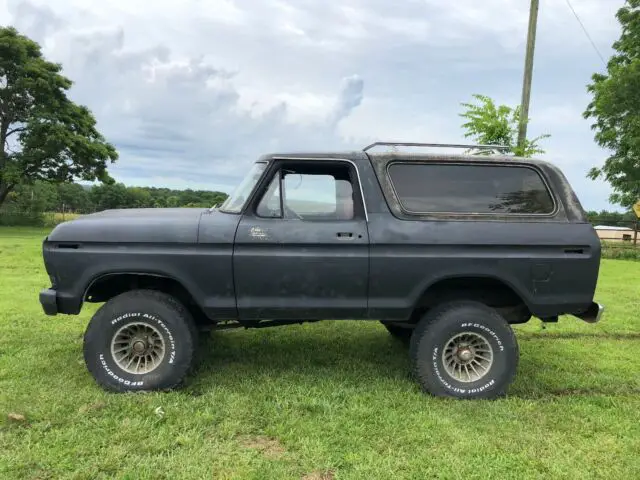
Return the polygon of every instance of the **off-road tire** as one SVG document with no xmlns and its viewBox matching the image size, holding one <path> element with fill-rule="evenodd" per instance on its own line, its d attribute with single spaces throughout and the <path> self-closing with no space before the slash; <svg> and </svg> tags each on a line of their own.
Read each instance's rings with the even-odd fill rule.
<svg viewBox="0 0 640 480">
<path fill-rule="evenodd" d="M 384 326 L 390 335 L 408 345 L 414 328 L 405 328 L 395 325 L 387 323 L 381 322 Z"/>
<path fill-rule="evenodd" d="M 108 391 L 118 392 L 168 390 L 178 387 L 183 381 L 193 364 L 198 342 L 198 335 L 196 327 L 188 310 L 172 296 L 161 292 L 150 290 L 136 290 L 121 294 L 111 299 L 100 308 L 90 321 L 84 336 L 84 357 L 87 368 L 98 384 Z M 133 323 L 146 326 L 160 336 L 164 346 L 162 360 L 158 361 L 157 367 L 147 373 L 131 373 L 118 364 L 112 350 L 112 342 L 117 332 Z"/>
<path fill-rule="evenodd" d="M 515 377 L 519 359 L 519 350 L 516 338 L 509 324 L 497 311 L 481 303 L 472 301 L 453 301 L 433 308 L 421 319 L 413 333 L 410 344 L 410 357 L 414 376 L 423 391 L 437 397 L 450 397 L 462 399 L 492 399 L 505 395 L 508 387 Z M 484 375 L 476 381 L 460 381 L 448 371 L 451 367 L 446 366 L 443 353 L 455 338 L 462 334 L 486 340 L 491 350 L 492 363 L 486 370 L 476 369 Z"/>
</svg>

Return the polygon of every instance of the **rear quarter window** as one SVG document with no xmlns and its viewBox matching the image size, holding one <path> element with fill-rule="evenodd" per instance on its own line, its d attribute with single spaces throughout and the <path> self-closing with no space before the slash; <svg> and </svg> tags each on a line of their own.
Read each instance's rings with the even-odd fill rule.
<svg viewBox="0 0 640 480">
<path fill-rule="evenodd" d="M 543 179 L 535 169 L 524 166 L 508 165 L 417 163 L 393 163 L 387 168 L 390 180 L 403 210 L 409 213 L 422 214 L 435 213 L 470 214 L 487 214 L 548 215 L 553 213 L 555 209 L 554 201 Z"/>
</svg>

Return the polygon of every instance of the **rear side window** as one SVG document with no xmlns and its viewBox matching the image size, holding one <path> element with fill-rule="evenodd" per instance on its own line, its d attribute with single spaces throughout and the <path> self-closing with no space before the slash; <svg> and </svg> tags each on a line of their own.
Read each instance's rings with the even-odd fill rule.
<svg viewBox="0 0 640 480">
<path fill-rule="evenodd" d="M 457 164 L 414 164 L 396 163 L 389 166 L 389 176 L 403 209 L 410 213 L 497 214 L 551 214 L 554 210 L 554 203 L 548 189 L 537 171 L 528 167 L 512 166 Z"/>
</svg>

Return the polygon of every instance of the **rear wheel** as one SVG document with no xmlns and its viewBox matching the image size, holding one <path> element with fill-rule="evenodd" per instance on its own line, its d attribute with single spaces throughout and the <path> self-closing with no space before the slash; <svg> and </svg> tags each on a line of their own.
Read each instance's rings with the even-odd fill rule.
<svg viewBox="0 0 640 480">
<path fill-rule="evenodd" d="M 418 324 L 411 339 L 410 355 L 414 374 L 423 391 L 436 396 L 473 399 L 478 398 L 490 399 L 504 395 L 516 373 L 519 357 L 518 344 L 511 328 L 505 319 L 493 309 L 481 303 L 469 301 L 456 301 L 435 307 L 426 314 Z"/>
<path fill-rule="evenodd" d="M 137 290 L 118 295 L 102 306 L 90 321 L 84 336 L 84 358 L 89 371 L 97 382 L 105 389 L 116 392 L 162 390 L 174 388 L 182 382 L 192 364 L 197 343 L 197 332 L 190 314 L 184 306 L 171 296 L 157 291 Z"/>
</svg>

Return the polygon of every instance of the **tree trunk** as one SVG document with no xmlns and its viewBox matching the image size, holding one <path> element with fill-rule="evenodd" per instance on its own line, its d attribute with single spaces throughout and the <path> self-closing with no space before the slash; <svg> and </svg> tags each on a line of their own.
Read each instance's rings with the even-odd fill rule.
<svg viewBox="0 0 640 480">
<path fill-rule="evenodd" d="M 6 199 L 10 191 L 12 190 L 13 186 L 5 183 L 4 182 L 0 182 L 0 208 Z"/>
</svg>

